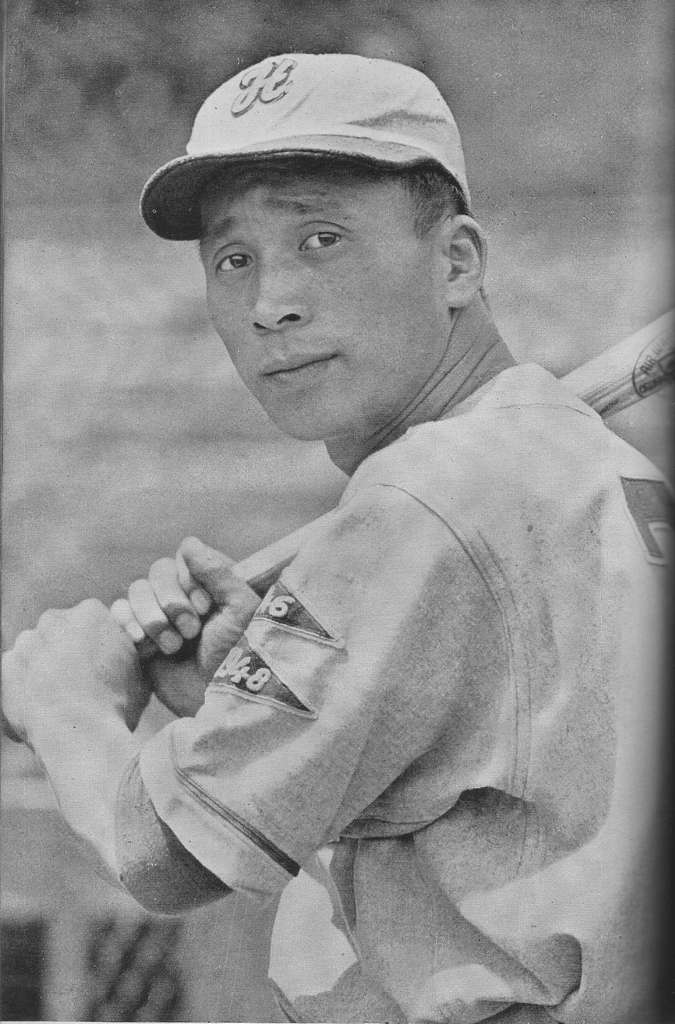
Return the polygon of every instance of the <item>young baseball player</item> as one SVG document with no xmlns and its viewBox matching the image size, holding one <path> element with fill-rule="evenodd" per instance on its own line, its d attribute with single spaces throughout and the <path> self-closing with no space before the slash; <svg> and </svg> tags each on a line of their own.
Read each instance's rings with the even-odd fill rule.
<svg viewBox="0 0 675 1024">
<path fill-rule="evenodd" d="M 292 437 L 325 441 L 331 459 L 351 477 L 339 507 L 260 598 L 230 571 L 230 560 L 192 538 L 135 584 L 110 613 L 96 601 L 44 616 L 5 660 L 5 716 L 45 764 L 66 819 L 118 881 L 149 909 L 173 914 L 241 888 L 257 899 L 283 895 L 273 942 L 271 974 L 281 1009 L 289 1020 L 634 1023 L 648 1015 L 660 661 L 660 617 L 667 491 L 654 466 L 605 428 L 598 416 L 538 365 L 514 365 L 484 299 L 485 241 L 471 210 L 461 143 L 451 112 L 431 82 L 413 68 L 354 56 L 293 54 L 266 59 L 217 88 L 197 116 L 187 153 L 159 169 L 145 187 L 141 211 L 162 238 L 199 240 L 210 316 L 238 372 L 269 416 Z M 295 906 L 308 892 L 317 930 L 331 931 L 332 964 L 301 953 Z M 179 716 L 141 748 L 133 733 L 150 686 Z M 152 637 L 159 652 L 142 671 L 131 640 Z M 179 649 L 202 630 L 196 653 L 185 658 Z"/>
</svg>

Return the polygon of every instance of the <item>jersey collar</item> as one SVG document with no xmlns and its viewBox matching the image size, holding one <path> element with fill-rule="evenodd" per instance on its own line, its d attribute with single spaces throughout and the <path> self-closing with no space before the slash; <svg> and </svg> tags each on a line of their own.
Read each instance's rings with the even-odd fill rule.
<svg viewBox="0 0 675 1024">
<path fill-rule="evenodd" d="M 471 304 L 457 311 L 443 357 L 416 396 L 390 421 L 379 431 L 367 439 L 348 437 L 328 442 L 326 446 L 331 460 L 346 473 L 351 474 L 368 455 L 385 447 L 404 434 L 410 427 L 426 422 L 438 420 L 452 414 L 453 409 L 504 369 L 514 365 L 514 360 L 502 339 L 490 315 L 484 298 L 480 294 Z"/>
</svg>

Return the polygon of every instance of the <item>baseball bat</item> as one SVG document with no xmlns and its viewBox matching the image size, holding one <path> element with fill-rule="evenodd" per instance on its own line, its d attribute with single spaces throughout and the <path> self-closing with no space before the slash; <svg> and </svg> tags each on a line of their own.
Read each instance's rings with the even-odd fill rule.
<svg viewBox="0 0 675 1024">
<path fill-rule="evenodd" d="M 669 311 L 651 323 L 560 378 L 563 383 L 605 419 L 652 395 L 675 377 L 675 311 Z M 301 545 L 309 540 L 334 513 L 330 511 L 233 565 L 231 569 L 262 597 L 286 565 L 292 561 Z M 140 658 L 152 657 L 158 652 L 155 644 L 147 637 L 136 644 Z M 189 656 L 198 642 L 197 638 L 185 642 L 177 657 Z"/>
<path fill-rule="evenodd" d="M 562 382 L 601 416 L 607 418 L 653 394 L 675 378 L 675 311 L 671 310 L 651 323 L 560 378 Z M 299 528 L 292 533 L 249 556 L 233 566 L 233 571 L 262 596 L 281 571 L 293 558 L 302 543 L 306 542 L 332 513 L 328 512 L 323 516 Z"/>
<path fill-rule="evenodd" d="M 559 379 L 605 419 L 655 393 L 675 378 L 675 311 L 670 311 Z M 235 564 L 232 570 L 262 596 L 284 567 L 292 561 L 300 546 L 312 536 L 333 513 L 329 512 Z M 158 651 L 153 642 L 146 638 L 136 645 L 141 658 L 153 656 Z M 196 641 L 186 641 L 184 650 L 193 649 Z"/>
<path fill-rule="evenodd" d="M 671 310 L 644 327 L 560 378 L 566 386 L 605 419 L 651 396 L 675 378 L 675 311 Z M 333 513 L 329 512 L 247 557 L 232 566 L 234 572 L 262 597 L 284 567 L 292 561 L 300 546 L 313 536 Z M 140 658 L 147 658 L 157 654 L 157 648 L 151 640 L 145 638 L 136 645 Z M 182 653 L 188 653 L 197 643 L 197 638 L 185 642 Z M 3 731 L 17 739 L 7 725 L 2 715 Z"/>
<path fill-rule="evenodd" d="M 651 323 L 560 378 L 563 383 L 605 419 L 655 393 L 675 378 L 675 311 L 671 310 Z M 262 597 L 286 565 L 292 561 L 301 545 L 309 540 L 334 513 L 330 511 L 231 566 L 232 570 Z M 140 658 L 152 657 L 158 651 L 152 640 L 145 638 L 136 644 Z M 179 656 L 188 656 L 199 641 L 185 641 Z"/>
<path fill-rule="evenodd" d="M 671 310 L 651 323 L 560 378 L 563 383 L 605 419 L 655 393 L 675 377 L 675 310 Z M 330 511 L 233 565 L 231 569 L 262 597 L 286 565 L 292 561 L 301 545 L 309 540 L 334 513 Z M 158 652 L 155 644 L 147 637 L 136 644 L 140 658 L 152 657 Z M 198 642 L 197 638 L 185 642 L 177 657 L 189 656 Z"/>
</svg>

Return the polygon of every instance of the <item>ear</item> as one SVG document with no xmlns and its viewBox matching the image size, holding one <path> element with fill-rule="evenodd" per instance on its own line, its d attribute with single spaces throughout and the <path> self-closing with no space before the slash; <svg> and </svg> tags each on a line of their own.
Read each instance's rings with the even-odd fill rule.
<svg viewBox="0 0 675 1024">
<path fill-rule="evenodd" d="M 460 308 L 469 304 L 482 287 L 485 272 L 487 256 L 487 245 L 483 230 L 473 218 L 467 215 L 458 215 L 446 219 L 440 227 L 439 238 L 440 249 L 443 262 L 443 269 L 447 302 L 450 308 Z"/>
</svg>

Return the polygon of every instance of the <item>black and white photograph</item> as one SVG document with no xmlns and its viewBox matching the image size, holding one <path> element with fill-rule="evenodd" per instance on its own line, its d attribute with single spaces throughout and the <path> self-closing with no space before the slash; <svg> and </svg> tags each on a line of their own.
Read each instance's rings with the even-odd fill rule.
<svg viewBox="0 0 675 1024">
<path fill-rule="evenodd" d="M 674 504 L 671 461 L 675 326 L 673 291 L 673 64 L 675 13 L 667 0 L 7 0 L 3 6 L 3 278 L 1 1019 L 8 1021 L 304 1022 L 311 1024 L 674 1024 L 675 956 L 670 570 Z"/>
</svg>

